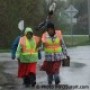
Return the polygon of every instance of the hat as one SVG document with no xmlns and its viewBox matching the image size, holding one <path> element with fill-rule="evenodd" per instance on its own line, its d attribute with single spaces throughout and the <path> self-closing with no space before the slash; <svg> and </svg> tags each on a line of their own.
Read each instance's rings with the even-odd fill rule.
<svg viewBox="0 0 90 90">
<path fill-rule="evenodd" d="M 29 32 L 33 33 L 33 32 L 32 28 L 27 27 L 25 30 L 25 35 Z"/>
<path fill-rule="evenodd" d="M 48 15 L 53 15 L 53 10 L 52 10 L 48 12 Z"/>
<path fill-rule="evenodd" d="M 54 29 L 54 24 L 50 22 L 50 23 L 47 24 L 47 28 L 51 28 Z"/>
</svg>

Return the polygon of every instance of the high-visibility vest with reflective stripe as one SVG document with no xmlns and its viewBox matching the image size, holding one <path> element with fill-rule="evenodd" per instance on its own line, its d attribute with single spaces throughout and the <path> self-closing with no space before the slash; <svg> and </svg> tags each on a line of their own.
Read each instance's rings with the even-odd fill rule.
<svg viewBox="0 0 90 90">
<path fill-rule="evenodd" d="M 37 62 L 38 58 L 38 54 L 36 48 L 37 43 L 38 45 L 38 40 L 37 42 L 35 35 L 30 41 L 25 37 L 27 36 L 24 36 L 20 38 L 20 42 L 19 42 L 22 48 L 22 50 L 20 56 L 20 62 L 25 63 L 30 63 Z M 37 36 L 37 38 L 38 38 L 38 37 Z"/>
<path fill-rule="evenodd" d="M 62 51 L 61 43 L 62 35 L 61 31 L 60 30 L 56 30 L 55 33 L 54 39 L 53 42 L 51 38 L 46 31 L 45 33 L 44 33 L 42 37 L 42 41 L 44 44 L 44 49 L 45 53 L 50 53 L 48 54 L 55 53 L 61 53 Z"/>
</svg>

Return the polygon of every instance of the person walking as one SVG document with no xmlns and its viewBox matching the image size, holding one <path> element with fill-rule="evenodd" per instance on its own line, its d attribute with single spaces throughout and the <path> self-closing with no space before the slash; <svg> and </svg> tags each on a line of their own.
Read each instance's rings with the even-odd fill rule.
<svg viewBox="0 0 90 90">
<path fill-rule="evenodd" d="M 27 87 L 32 86 L 33 88 L 36 84 L 36 66 L 38 58 L 38 55 L 37 50 L 39 41 L 39 37 L 33 35 L 33 31 L 32 28 L 27 27 L 25 30 L 25 34 L 22 38 L 21 36 L 19 42 L 17 49 L 16 56 L 19 62 L 18 71 L 18 77 L 23 79 L 23 84 Z"/>
<path fill-rule="evenodd" d="M 22 36 L 17 36 L 14 41 L 11 47 L 11 58 L 13 61 L 16 57 L 16 52 L 20 38 Z"/>
<path fill-rule="evenodd" d="M 53 79 L 55 81 L 55 85 L 57 85 L 61 82 L 60 81 L 59 73 L 62 61 L 61 61 L 63 57 L 63 53 L 62 40 L 62 34 L 60 30 L 55 30 L 54 24 L 52 23 L 48 23 L 47 26 L 47 30 L 42 36 L 43 50 L 44 48 L 45 54 L 45 60 L 42 66 L 41 65 L 41 70 L 45 71 L 47 75 L 48 80 L 48 84 L 51 85 L 52 85 Z"/>
</svg>

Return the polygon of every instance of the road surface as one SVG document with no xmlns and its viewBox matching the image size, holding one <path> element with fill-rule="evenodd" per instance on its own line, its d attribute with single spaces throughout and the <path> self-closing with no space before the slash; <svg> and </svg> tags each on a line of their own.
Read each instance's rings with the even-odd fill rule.
<svg viewBox="0 0 90 90">
<path fill-rule="evenodd" d="M 60 74 L 61 81 L 61 85 L 68 85 L 68 87 L 64 86 L 57 89 L 62 90 L 62 89 L 67 90 L 71 90 L 69 89 L 76 90 L 90 90 L 90 46 L 79 46 L 77 47 L 73 47 L 68 49 L 68 52 L 71 58 L 71 60 L 70 67 L 61 67 Z M 28 88 L 26 89 L 22 84 L 22 80 L 17 78 L 17 72 L 18 64 L 16 60 L 14 61 L 10 59 L 10 53 L 0 53 L 0 62 L 3 63 L 4 63 L 4 73 L 7 75 L 5 76 L 9 75 L 8 77 L 11 81 L 10 84 L 7 84 L 7 87 L 10 88 L 5 90 L 30 90 L 30 88 Z M 37 67 L 37 83 L 40 87 L 35 87 L 40 90 L 40 88 L 42 89 L 41 86 L 43 85 L 47 85 L 47 77 L 45 73 L 46 72 L 43 72 L 39 71 L 39 67 L 38 69 L 39 65 L 43 62 L 43 60 L 39 60 Z M 49 90 L 51 89 L 48 89 L 47 87 L 42 90 L 47 90 L 47 89 Z M 43 58 L 42 59 L 44 58 L 44 54 L 42 53 Z M 0 90 L 4 90 L 2 88 L 2 86 Z M 55 89 L 55 87 L 52 87 L 52 89 Z M 11 76 L 11 79 L 10 78 Z"/>
</svg>

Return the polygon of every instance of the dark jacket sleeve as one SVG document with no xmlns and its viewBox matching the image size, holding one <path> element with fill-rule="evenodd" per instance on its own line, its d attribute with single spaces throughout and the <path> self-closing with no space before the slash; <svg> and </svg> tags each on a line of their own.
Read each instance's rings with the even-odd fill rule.
<svg viewBox="0 0 90 90">
<path fill-rule="evenodd" d="M 19 43 L 20 37 L 19 35 L 14 41 L 11 48 L 11 58 L 14 59 L 16 58 L 16 51 Z"/>
<path fill-rule="evenodd" d="M 46 20 L 45 20 L 38 25 L 38 29 L 46 29 L 47 27 L 48 22 L 49 23 L 53 23 L 54 22 L 47 17 Z"/>
</svg>

